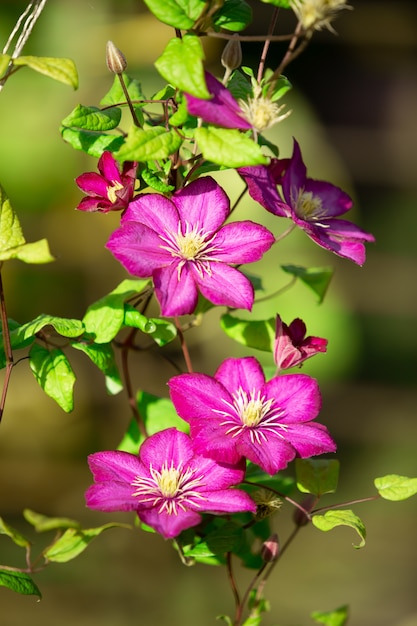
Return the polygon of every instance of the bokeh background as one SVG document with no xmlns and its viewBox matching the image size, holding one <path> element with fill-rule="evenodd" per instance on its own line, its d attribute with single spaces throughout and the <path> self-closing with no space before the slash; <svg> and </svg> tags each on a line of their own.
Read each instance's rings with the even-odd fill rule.
<svg viewBox="0 0 417 626">
<path fill-rule="evenodd" d="M 251 271 L 265 274 L 266 289 L 271 292 L 287 283 L 279 264 L 332 265 L 337 269 L 325 302 L 319 307 L 311 293 L 300 285 L 272 303 L 254 307 L 259 319 L 279 312 L 287 322 L 302 315 L 312 334 L 329 337 L 329 351 L 306 364 L 304 371 L 318 377 L 323 395 L 322 419 L 337 439 L 342 466 L 338 500 L 373 494 L 373 477 L 391 473 L 416 476 L 417 464 L 417 280 L 417 19 L 414 2 L 359 0 L 334 23 L 338 34 L 319 33 L 305 53 L 286 70 L 295 89 L 285 99 L 293 115 L 268 133 L 286 157 L 291 153 L 293 135 L 300 141 L 310 175 L 341 185 L 356 199 L 351 218 L 376 235 L 377 244 L 368 246 L 368 259 L 363 269 L 325 253 L 298 232 Z M 0 95 L 0 180 L 19 215 L 28 242 L 47 236 L 56 261 L 48 266 L 27 266 L 13 261 L 3 270 L 8 315 L 23 323 L 42 313 L 81 318 L 89 304 L 111 290 L 126 275 L 103 246 L 110 232 L 117 226 L 118 215 L 85 215 L 73 210 L 82 196 L 73 181 L 81 172 L 95 169 L 96 161 L 62 143 L 58 130 L 60 121 L 79 103 L 96 106 L 113 81 L 105 65 L 105 44 L 110 38 L 127 56 L 130 74 L 139 78 L 149 96 L 163 84 L 152 65 L 171 34 L 171 29 L 157 24 L 139 0 L 51 0 L 36 26 L 24 53 L 73 58 L 79 70 L 80 86 L 78 92 L 25 69 L 15 74 Z M 119 529 L 103 535 L 80 557 L 68 565 L 52 565 L 35 577 L 44 597 L 40 603 L 0 587 L 0 616 L 3 625 L 82 626 L 210 626 L 219 614 L 232 612 L 232 598 L 224 572 L 208 566 L 183 567 L 169 543 L 153 535 Z M 41 393 L 24 361 L 14 369 L 0 435 L 0 515 L 26 533 L 32 533 L 20 515 L 25 506 L 47 514 L 79 518 L 86 527 L 111 521 L 109 516 L 85 510 L 83 493 L 91 480 L 85 458 L 89 452 L 116 447 L 131 417 L 124 395 L 108 398 L 101 377 L 80 353 L 69 355 L 78 376 L 73 413 L 66 415 Z M 367 547 L 355 551 L 353 530 L 338 528 L 327 535 L 307 527 L 275 572 L 265 589 L 273 605 L 264 625 L 296 626 L 310 624 L 309 612 L 350 604 L 352 626 L 417 626 L 417 504 L 415 499 L 400 503 L 379 502 L 355 506 L 368 528 Z M 217 312 L 210 312 L 203 327 L 190 336 L 195 367 L 211 373 L 225 356 L 245 354 L 242 349 L 220 333 Z M 166 379 L 175 373 L 152 352 L 134 362 L 134 386 L 166 396 Z M 2 0 L 0 4 L 0 40 L 2 48 L 26 2 Z M 23 557 L 6 536 L 0 539 L 0 563 L 23 566 Z M 254 21 L 247 33 L 264 33 L 272 7 L 253 1 Z M 218 42 L 208 41 L 207 61 L 212 71 L 220 75 Z M 236 176 L 220 178 L 233 200 L 243 187 Z M 283 511 L 274 524 L 283 541 L 288 534 L 290 512 Z M 244 47 L 244 64 L 254 63 L 261 49 L 258 43 Z M 249 199 L 244 205 L 241 217 L 266 217 Z M 267 65 L 274 66 L 284 49 L 274 43 Z M 267 225 L 277 233 L 277 221 L 267 215 Z M 171 347 L 170 357 L 180 359 L 176 347 Z M 244 582 L 250 574 L 237 571 Z M 282 28 L 293 25 L 285 17 Z M 41 547 L 43 537 L 33 537 Z M 268 355 L 258 355 L 266 364 Z"/>
</svg>

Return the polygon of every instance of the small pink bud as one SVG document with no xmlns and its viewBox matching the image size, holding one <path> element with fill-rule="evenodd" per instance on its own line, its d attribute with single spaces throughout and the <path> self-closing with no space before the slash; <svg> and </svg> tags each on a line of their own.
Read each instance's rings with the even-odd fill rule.
<svg viewBox="0 0 417 626">
<path fill-rule="evenodd" d="M 278 535 L 274 532 L 263 544 L 261 550 L 261 556 L 264 562 L 267 563 L 273 562 L 277 559 L 279 552 L 279 544 Z"/>
<path fill-rule="evenodd" d="M 113 73 L 117 75 L 121 74 L 125 70 L 127 66 L 127 62 L 125 57 L 121 51 L 114 45 L 112 41 L 108 41 L 106 47 L 106 61 L 108 69 Z"/>
</svg>

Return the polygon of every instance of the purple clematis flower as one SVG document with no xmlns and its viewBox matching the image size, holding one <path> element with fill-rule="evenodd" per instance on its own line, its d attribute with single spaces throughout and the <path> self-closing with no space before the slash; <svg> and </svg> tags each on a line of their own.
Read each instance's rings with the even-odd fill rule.
<svg viewBox="0 0 417 626">
<path fill-rule="evenodd" d="M 290 160 L 272 160 L 270 166 L 251 166 L 238 169 L 239 173 L 248 185 L 250 195 L 266 209 L 277 216 L 287 217 L 293 220 L 294 224 L 303 229 L 310 238 L 320 246 L 338 255 L 350 259 L 361 266 L 365 261 L 365 249 L 364 242 L 375 242 L 374 237 L 357 226 L 337 217 L 352 209 L 352 199 L 339 188 L 327 182 L 315 180 L 307 177 L 306 170 L 298 143 L 294 140 L 293 156 Z M 282 186 L 283 201 L 277 190 L 277 184 Z"/>
<path fill-rule="evenodd" d="M 208 100 L 201 99 L 189 94 L 185 94 L 188 112 L 196 117 L 201 117 L 204 121 L 218 126 L 243 130 L 255 129 L 260 132 L 287 117 L 289 113 L 279 115 L 284 106 L 272 101 L 261 94 L 260 88 L 254 90 L 254 96 L 246 101 L 240 100 L 239 102 L 235 100 L 228 89 L 210 73 L 206 72 L 205 77 L 207 88 L 212 98 Z"/>
<path fill-rule="evenodd" d="M 276 377 L 266 382 L 260 363 L 253 356 L 239 359 L 229 358 L 223 362 L 213 377 L 202 374 L 181 374 L 170 379 L 169 384 L 171 397 L 179 416 L 190 424 L 190 431 L 196 452 L 213 459 L 233 464 L 244 456 L 271 475 L 285 468 L 295 456 L 305 458 L 328 452 L 334 452 L 336 447 L 327 430 L 323 425 L 311 422 L 319 412 L 321 400 L 317 382 L 309 376 L 301 374 L 292 374 Z"/>
<path fill-rule="evenodd" d="M 245 467 L 243 462 L 233 467 L 196 455 L 188 435 L 172 427 L 152 435 L 142 445 L 137 456 L 123 451 L 105 451 L 90 455 L 88 460 L 95 482 L 86 492 L 86 503 L 89 508 L 104 511 L 136 511 L 141 520 L 166 538 L 176 537 L 184 530 L 200 523 L 202 512 L 220 514 L 247 511 L 255 512 L 257 506 L 245 492 L 229 487 L 239 484 L 244 478 Z"/>
<path fill-rule="evenodd" d="M 306 327 L 304 322 L 300 319 L 295 319 L 288 325 L 284 323 L 278 314 L 276 317 L 276 332 L 273 351 L 274 355 L 274 360 L 279 370 L 286 369 L 299 365 L 304 361 L 309 358 L 320 352 L 326 352 L 328 343 L 327 339 L 310 336 L 306 337 Z"/>
<path fill-rule="evenodd" d="M 143 278 L 153 277 L 156 294 L 161 306 L 162 315 L 173 316 L 192 313 L 196 307 L 199 290 L 209 300 L 215 304 L 251 310 L 254 298 L 253 289 L 249 280 L 240 272 L 228 264 L 240 264 L 259 260 L 275 241 L 272 233 L 261 225 L 246 221 L 223 224 L 230 211 L 229 200 L 222 188 L 210 177 L 203 177 L 191 183 L 174 194 L 171 199 L 155 193 L 142 195 L 130 203 L 122 218 L 120 227 L 110 237 L 107 247 L 132 275 Z"/>
<path fill-rule="evenodd" d="M 105 150 L 98 161 L 98 169 L 100 173 L 92 172 L 85 173 L 76 178 L 76 183 L 81 190 L 88 195 L 83 198 L 77 207 L 77 209 L 90 212 L 96 211 L 105 213 L 110 211 L 125 210 L 133 196 L 136 179 L 136 173 L 137 163 L 128 161 L 125 162 L 120 173 L 118 165 L 111 152 Z"/>
</svg>

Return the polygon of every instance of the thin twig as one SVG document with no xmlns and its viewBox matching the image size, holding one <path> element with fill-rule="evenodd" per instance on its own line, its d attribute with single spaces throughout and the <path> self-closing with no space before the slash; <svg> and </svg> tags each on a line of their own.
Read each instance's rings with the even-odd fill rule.
<svg viewBox="0 0 417 626">
<path fill-rule="evenodd" d="M 0 267 L 0 311 L 3 345 L 4 352 L 6 360 L 6 366 L 5 377 L 3 383 L 3 387 L 0 402 L 0 423 L 4 411 L 5 403 L 9 384 L 12 370 L 14 365 L 13 358 L 13 352 L 11 346 L 10 335 L 8 323 L 7 313 L 4 295 L 1 271 L 1 264 Z"/>
</svg>

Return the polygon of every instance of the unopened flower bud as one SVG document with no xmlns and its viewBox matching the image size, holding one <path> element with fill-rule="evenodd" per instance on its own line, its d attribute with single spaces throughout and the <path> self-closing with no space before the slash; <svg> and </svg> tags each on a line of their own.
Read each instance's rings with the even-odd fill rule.
<svg viewBox="0 0 417 626">
<path fill-rule="evenodd" d="M 240 67 L 242 60 L 242 50 L 240 42 L 236 34 L 232 39 L 229 40 L 224 49 L 221 58 L 221 62 L 223 66 L 230 72 Z"/>
<path fill-rule="evenodd" d="M 269 517 L 275 513 L 281 508 L 282 504 L 282 500 L 279 498 L 272 492 L 266 489 L 262 489 L 254 493 L 253 498 L 257 506 L 255 517 L 257 521 L 259 521 L 268 517 Z"/>
<path fill-rule="evenodd" d="M 121 51 L 114 45 L 112 41 L 108 41 L 106 47 L 106 61 L 108 69 L 113 73 L 117 75 L 121 74 L 125 70 L 127 66 L 127 62 L 125 57 Z"/>
<path fill-rule="evenodd" d="M 276 533 L 274 533 L 262 544 L 261 553 L 262 560 L 266 563 L 270 563 L 276 560 L 278 556 L 279 552 L 279 542 L 278 537 Z"/>
<path fill-rule="evenodd" d="M 309 514 L 315 505 L 317 501 L 317 497 L 310 494 L 308 494 L 301 503 L 301 505 L 304 511 L 299 508 L 296 508 L 293 515 L 293 519 L 294 523 L 298 526 L 304 526 L 308 524 L 311 519 Z"/>
</svg>

